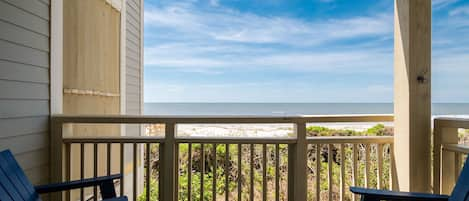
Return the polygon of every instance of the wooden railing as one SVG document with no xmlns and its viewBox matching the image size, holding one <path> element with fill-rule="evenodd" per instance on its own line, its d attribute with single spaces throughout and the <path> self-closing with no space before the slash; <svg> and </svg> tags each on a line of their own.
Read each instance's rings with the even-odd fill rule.
<svg viewBox="0 0 469 201">
<path fill-rule="evenodd" d="M 219 116 L 78 116 L 56 116 L 52 118 L 51 174 L 56 182 L 92 176 L 120 173 L 125 176 L 117 186 L 120 194 L 125 194 L 133 200 L 149 200 L 154 198 L 167 201 L 176 200 L 223 200 L 293 200 L 297 201 L 314 200 L 343 200 L 356 199 L 346 190 L 350 185 L 392 189 L 394 173 L 393 140 L 393 136 L 351 136 L 307 137 L 307 123 L 366 122 L 393 122 L 393 117 L 389 115 L 356 115 L 354 116 L 297 116 L 293 117 Z M 176 127 L 182 124 L 291 124 L 294 128 L 292 137 L 272 138 L 218 137 L 183 137 L 176 134 Z M 71 134 L 74 125 L 83 124 L 164 124 L 164 137 L 147 137 L 143 136 L 127 137 L 78 137 Z M 77 198 L 82 200 L 92 197 L 99 200 L 97 189 L 82 189 L 76 192 L 67 192 L 61 195 L 55 195 L 55 199 L 64 199 Z M 186 178 L 187 182 L 180 179 Z M 87 170 L 86 166 L 92 167 Z"/>
<path fill-rule="evenodd" d="M 469 129 L 469 119 L 451 118 L 436 118 L 434 121 L 434 137 L 433 141 L 434 145 L 433 170 L 433 187 L 435 193 L 450 194 L 460 173 L 462 167 L 463 157 L 467 157 L 469 153 L 469 145 L 460 144 L 459 133 L 458 129 Z"/>
</svg>

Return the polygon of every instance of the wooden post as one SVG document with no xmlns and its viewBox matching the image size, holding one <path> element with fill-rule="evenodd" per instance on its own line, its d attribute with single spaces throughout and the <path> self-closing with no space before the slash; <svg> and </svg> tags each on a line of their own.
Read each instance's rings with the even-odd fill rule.
<svg viewBox="0 0 469 201">
<path fill-rule="evenodd" d="M 307 163 L 306 165 L 307 158 L 306 151 L 307 153 L 306 130 L 306 122 L 300 122 L 295 124 L 295 128 L 297 136 L 297 143 L 289 145 L 288 162 L 289 169 L 288 174 L 288 200 L 303 201 L 307 201 Z"/>
<path fill-rule="evenodd" d="M 176 131 L 176 125 L 173 123 L 166 123 L 165 130 L 165 140 L 163 144 L 163 160 L 160 160 L 163 162 L 162 166 L 163 170 L 160 176 L 162 180 L 161 179 L 160 185 L 163 185 L 162 190 L 163 190 L 162 195 L 162 200 L 169 201 L 176 201 L 176 188 L 177 186 L 176 179 L 178 172 L 176 168 L 177 166 L 176 164 L 178 160 L 177 158 L 175 137 Z"/>
<path fill-rule="evenodd" d="M 439 123 L 441 122 L 435 119 L 434 124 L 434 145 L 433 150 L 434 154 L 433 167 L 434 167 L 433 172 L 433 192 L 436 193 L 450 194 L 457 179 L 454 173 L 455 165 L 455 160 L 454 153 L 450 152 L 445 152 L 441 150 L 441 144 L 458 144 L 458 129 L 445 127 Z"/>
<path fill-rule="evenodd" d="M 51 117 L 51 127 L 50 148 L 51 146 L 50 155 L 50 161 L 51 165 L 50 172 L 50 179 L 51 177 L 50 183 L 58 183 L 62 182 L 64 177 L 63 172 L 63 154 L 62 156 L 63 150 L 62 140 L 63 132 L 63 125 L 61 121 Z M 62 193 L 52 193 L 50 196 L 50 200 L 54 201 L 58 201 L 62 200 Z"/>
<path fill-rule="evenodd" d="M 431 134 L 431 84 L 430 80 L 431 76 L 431 0 L 395 0 L 395 18 L 394 75 L 394 103 L 395 125 L 395 150 L 398 185 L 399 189 L 405 191 L 430 192 L 431 176 L 430 150 Z"/>
</svg>

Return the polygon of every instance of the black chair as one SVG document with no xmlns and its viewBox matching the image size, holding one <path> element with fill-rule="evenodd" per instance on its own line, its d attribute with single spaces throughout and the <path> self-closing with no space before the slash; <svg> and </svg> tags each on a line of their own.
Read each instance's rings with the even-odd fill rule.
<svg viewBox="0 0 469 201">
<path fill-rule="evenodd" d="M 361 195 L 361 200 L 364 201 L 397 200 L 420 201 L 469 201 L 469 156 L 465 163 L 464 167 L 452 192 L 450 196 L 445 195 L 431 194 L 422 193 L 402 192 L 387 191 L 385 190 L 368 189 L 356 187 L 351 187 L 350 190 L 355 194 Z"/>
<path fill-rule="evenodd" d="M 80 180 L 61 183 L 37 186 L 35 187 L 31 184 L 9 150 L 0 152 L 0 201 L 41 201 L 39 194 L 57 192 L 85 187 L 98 186 L 100 187 L 101 197 L 107 201 L 127 201 L 127 197 L 124 196 L 117 199 L 116 195 L 113 180 L 121 178 L 121 175 L 114 175 Z"/>
</svg>

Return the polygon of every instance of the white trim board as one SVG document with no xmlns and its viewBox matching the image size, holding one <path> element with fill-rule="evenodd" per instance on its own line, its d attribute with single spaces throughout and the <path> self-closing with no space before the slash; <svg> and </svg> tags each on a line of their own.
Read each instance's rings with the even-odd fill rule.
<svg viewBox="0 0 469 201">
<path fill-rule="evenodd" d="M 51 0 L 51 12 L 50 31 L 51 29 L 50 44 L 51 49 L 50 52 L 50 112 L 52 115 L 57 114 L 62 114 L 63 112 L 63 52 L 63 0 Z"/>
</svg>

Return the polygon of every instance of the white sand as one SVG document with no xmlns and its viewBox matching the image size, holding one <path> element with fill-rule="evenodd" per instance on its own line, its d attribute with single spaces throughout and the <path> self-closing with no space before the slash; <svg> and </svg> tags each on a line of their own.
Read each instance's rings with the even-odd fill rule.
<svg viewBox="0 0 469 201">
<path fill-rule="evenodd" d="M 292 124 L 185 124 L 177 126 L 178 136 L 219 136 L 242 137 L 284 137 L 293 134 L 294 128 Z M 364 131 L 378 124 L 383 124 L 389 127 L 393 126 L 393 122 L 361 122 L 357 123 L 322 123 L 306 124 L 309 126 L 320 126 L 335 129 L 344 129 L 360 131 Z M 469 115 L 442 115 L 440 116 L 433 116 L 433 118 L 440 117 L 465 118 L 469 118 Z"/>
</svg>

